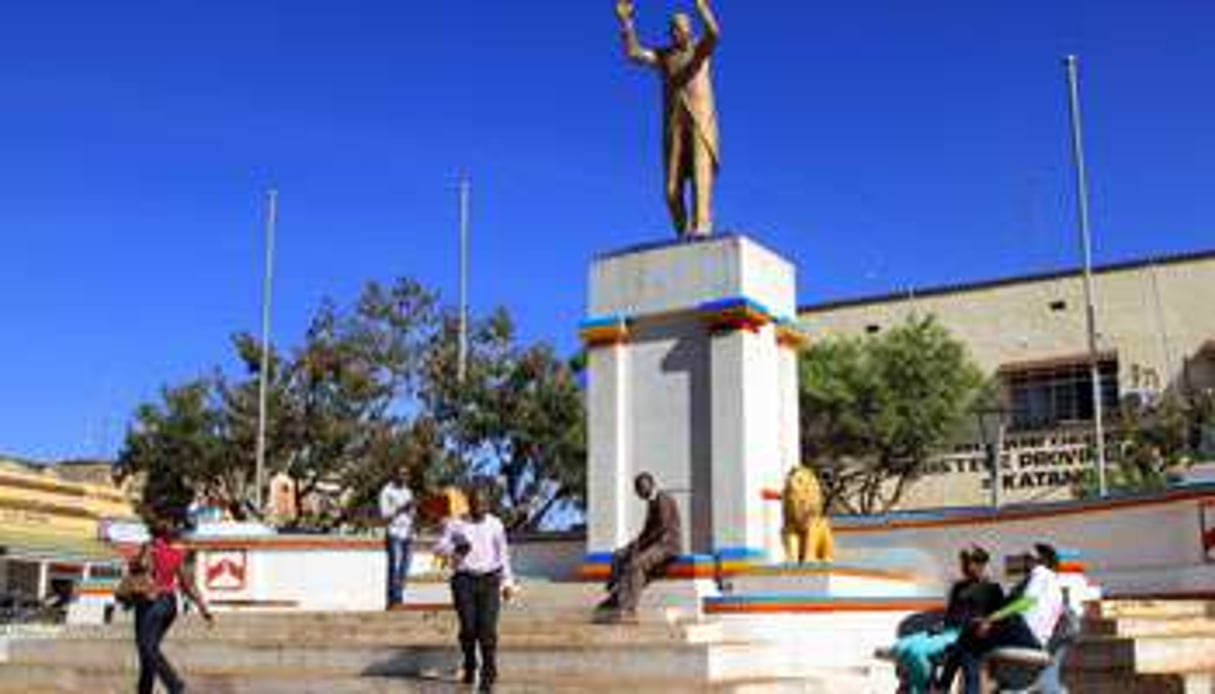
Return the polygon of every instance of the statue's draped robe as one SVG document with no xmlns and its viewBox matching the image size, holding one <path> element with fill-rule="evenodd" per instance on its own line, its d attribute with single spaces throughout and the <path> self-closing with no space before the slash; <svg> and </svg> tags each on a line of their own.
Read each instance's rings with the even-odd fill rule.
<svg viewBox="0 0 1215 694">
<path fill-rule="evenodd" d="M 674 168 L 686 176 L 692 175 L 691 163 L 697 154 L 704 153 L 712 158 L 714 172 L 720 168 L 719 134 L 711 71 L 711 58 L 712 44 L 704 38 L 686 50 L 667 48 L 658 52 L 659 69 L 664 73 L 664 164 L 669 178 Z M 673 155 L 680 140 L 693 145 L 683 150 L 683 161 L 676 161 Z"/>
</svg>

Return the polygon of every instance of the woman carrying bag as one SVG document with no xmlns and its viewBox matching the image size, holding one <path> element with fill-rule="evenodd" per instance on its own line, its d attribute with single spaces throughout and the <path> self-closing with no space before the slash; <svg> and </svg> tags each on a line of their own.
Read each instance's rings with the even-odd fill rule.
<svg viewBox="0 0 1215 694">
<path fill-rule="evenodd" d="M 172 545 L 173 527 L 164 517 L 158 515 L 149 520 L 151 539 L 143 547 L 121 583 L 117 592 L 121 601 L 135 606 L 135 637 L 139 658 L 138 694 L 152 694 L 156 677 L 160 679 L 170 694 L 178 694 L 185 690 L 184 683 L 161 651 L 161 644 L 178 613 L 177 595 L 180 590 L 197 606 L 203 618 L 210 624 L 213 618 L 204 600 L 197 589 L 191 573 L 186 570 L 186 551 Z"/>
</svg>

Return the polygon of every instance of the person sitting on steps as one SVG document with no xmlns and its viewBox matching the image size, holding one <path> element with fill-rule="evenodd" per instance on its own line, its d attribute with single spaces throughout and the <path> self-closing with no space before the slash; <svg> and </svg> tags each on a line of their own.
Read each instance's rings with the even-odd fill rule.
<svg viewBox="0 0 1215 694">
<path fill-rule="evenodd" d="M 1058 553 L 1052 545 L 1035 544 L 1033 553 L 1025 557 L 1030 568 L 1027 576 L 1010 594 L 1010 600 L 1000 609 L 986 617 L 974 621 L 971 626 L 963 631 L 958 641 L 949 653 L 939 686 L 944 691 L 950 691 L 957 668 L 963 670 L 964 694 L 980 694 L 982 660 L 989 653 L 999 648 L 1010 647 L 1045 650 L 1066 608 L 1063 593 L 1056 573 L 1059 564 Z"/>
<path fill-rule="evenodd" d="M 911 633 L 899 639 L 891 650 L 901 666 L 910 694 L 924 694 L 930 690 L 934 660 L 946 652 L 949 647 L 957 641 L 963 629 L 971 623 L 996 611 L 1005 601 L 1004 592 L 998 584 L 988 578 L 986 571 L 990 555 L 981 547 L 972 546 L 961 551 L 959 555 L 959 567 L 963 577 L 952 586 L 942 624 L 937 628 Z"/>
<path fill-rule="evenodd" d="M 647 511 L 644 526 L 639 536 L 613 554 L 610 578 L 606 588 L 610 595 L 597 607 L 610 621 L 633 622 L 637 620 L 637 608 L 644 586 L 674 561 L 681 552 L 682 536 L 679 510 L 676 502 L 670 495 L 658 489 L 653 476 L 648 473 L 641 473 L 634 479 L 634 488 L 638 497 L 647 502 Z"/>
</svg>

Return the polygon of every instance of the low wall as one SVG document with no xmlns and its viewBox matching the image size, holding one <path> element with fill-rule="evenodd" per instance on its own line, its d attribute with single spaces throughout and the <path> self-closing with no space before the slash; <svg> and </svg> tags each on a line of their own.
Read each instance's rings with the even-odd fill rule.
<svg viewBox="0 0 1215 694">
<path fill-rule="evenodd" d="M 880 517 L 833 518 L 838 545 L 844 553 L 911 547 L 925 551 L 937 564 L 937 572 L 952 573 L 958 550 L 971 542 L 981 544 L 996 558 L 1027 552 L 1034 542 L 1048 542 L 1059 547 L 1078 550 L 1091 578 L 1111 595 L 1180 595 L 1215 591 L 1215 568 L 1204 546 L 1203 509 L 1215 501 L 1215 485 L 1202 485 L 1155 494 L 1090 501 L 1001 508 L 999 512 L 976 508 L 903 513 Z"/>
<path fill-rule="evenodd" d="M 385 601 L 386 560 L 382 538 L 370 537 L 277 535 L 253 537 L 211 537 L 194 539 L 187 544 L 196 552 L 195 568 L 197 585 L 211 603 L 220 608 L 248 608 L 356 611 L 384 609 Z M 580 536 L 557 536 L 520 537 L 511 542 L 513 570 L 523 579 L 572 579 L 583 555 L 584 541 Z M 433 538 L 415 539 L 405 600 L 416 597 L 428 605 L 446 595 L 445 579 L 432 554 Z"/>
</svg>

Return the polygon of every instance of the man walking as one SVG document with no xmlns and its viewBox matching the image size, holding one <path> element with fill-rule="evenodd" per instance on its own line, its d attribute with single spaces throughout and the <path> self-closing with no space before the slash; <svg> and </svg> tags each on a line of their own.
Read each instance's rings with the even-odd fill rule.
<svg viewBox="0 0 1215 694">
<path fill-rule="evenodd" d="M 613 553 L 611 577 L 606 587 L 610 594 L 597 608 L 609 613 L 609 620 L 624 622 L 635 622 L 637 618 L 636 610 L 644 587 L 659 572 L 675 560 L 681 551 L 681 524 L 677 503 L 669 494 L 659 491 L 652 474 L 642 472 L 633 480 L 636 495 L 647 503 L 647 513 L 643 528 L 638 538 Z"/>
<path fill-rule="evenodd" d="M 411 562 L 411 547 L 414 521 L 415 505 L 413 495 L 406 482 L 404 469 L 396 469 L 389 481 L 381 491 L 379 499 L 380 515 L 386 526 L 385 539 L 387 566 L 387 580 L 386 595 L 387 609 L 391 609 L 402 603 L 404 590 Z"/>
<path fill-rule="evenodd" d="M 451 589 L 459 624 L 459 640 L 463 656 L 463 684 L 473 684 L 478 670 L 478 647 L 480 651 L 480 690 L 486 692 L 491 690 L 497 678 L 496 655 L 498 621 L 501 598 L 512 599 L 515 588 L 506 536 L 502 522 L 488 511 L 487 499 L 481 490 L 474 488 L 468 491 L 469 514 L 467 518 L 450 520 L 435 548 L 436 554 L 447 558 L 454 570 L 451 580 Z"/>
</svg>

